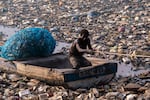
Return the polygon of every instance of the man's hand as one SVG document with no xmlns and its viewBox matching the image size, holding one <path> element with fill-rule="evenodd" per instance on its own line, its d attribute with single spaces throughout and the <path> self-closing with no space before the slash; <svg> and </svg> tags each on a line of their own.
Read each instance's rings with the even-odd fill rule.
<svg viewBox="0 0 150 100">
<path fill-rule="evenodd" d="M 94 51 L 92 50 L 87 50 L 87 54 L 88 53 L 92 55 L 94 54 Z"/>
</svg>

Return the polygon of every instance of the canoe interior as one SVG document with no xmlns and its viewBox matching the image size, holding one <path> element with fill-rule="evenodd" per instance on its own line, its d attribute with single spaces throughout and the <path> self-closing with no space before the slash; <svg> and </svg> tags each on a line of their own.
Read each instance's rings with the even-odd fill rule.
<svg viewBox="0 0 150 100">
<path fill-rule="evenodd" d="M 55 68 L 60 69 L 64 68 L 62 69 L 68 68 L 72 68 L 72 66 L 70 62 L 69 61 L 68 57 L 66 55 L 59 53 L 57 54 L 55 54 L 48 57 L 36 58 L 32 58 L 30 59 L 17 61 L 17 62 L 27 65 L 31 65 L 43 67 L 50 68 Z"/>
<path fill-rule="evenodd" d="M 22 61 L 17 61 L 16 65 L 17 64 L 22 64 L 27 66 L 25 67 L 29 66 L 31 66 L 27 68 L 33 70 L 37 69 L 39 73 L 40 69 L 39 71 L 40 67 L 42 69 L 48 70 L 50 69 L 49 68 L 54 70 L 60 73 L 63 73 L 64 77 L 64 80 L 67 81 L 74 81 L 78 79 L 84 79 L 90 77 L 96 77 L 100 75 L 105 75 L 109 74 L 116 73 L 117 69 L 117 64 L 113 62 L 109 62 L 103 59 L 102 59 L 87 57 L 87 59 L 91 61 L 92 65 L 93 66 L 82 67 L 78 70 L 81 70 L 77 73 L 76 74 L 75 69 L 73 69 L 71 64 L 69 60 L 67 55 L 61 54 L 55 54 L 48 57 L 42 58 L 34 58 Z M 20 67 L 18 67 L 18 70 L 22 68 Z M 22 65 L 18 65 L 21 66 L 22 66 Z M 48 69 L 44 69 L 47 68 L 48 68 Z M 26 69 L 21 69 L 24 70 Z"/>
<path fill-rule="evenodd" d="M 27 65 L 31 65 L 43 67 L 49 68 L 64 69 L 72 69 L 72 66 L 68 58 L 68 56 L 61 53 L 57 53 L 59 54 L 55 54 L 48 57 L 40 58 L 32 58 L 30 59 L 17 61 L 17 62 Z M 97 58 L 86 58 L 91 61 L 92 65 L 93 66 L 94 66 L 106 63 L 107 62 L 106 60 L 102 60 L 101 58 L 101 60 Z"/>
</svg>

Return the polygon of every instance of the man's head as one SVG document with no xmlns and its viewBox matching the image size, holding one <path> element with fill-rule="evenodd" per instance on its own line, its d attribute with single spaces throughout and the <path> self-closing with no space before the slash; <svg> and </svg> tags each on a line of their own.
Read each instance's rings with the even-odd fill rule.
<svg viewBox="0 0 150 100">
<path fill-rule="evenodd" d="M 83 38 L 88 38 L 89 34 L 88 30 L 84 29 L 83 28 L 80 32 L 80 37 Z"/>
</svg>

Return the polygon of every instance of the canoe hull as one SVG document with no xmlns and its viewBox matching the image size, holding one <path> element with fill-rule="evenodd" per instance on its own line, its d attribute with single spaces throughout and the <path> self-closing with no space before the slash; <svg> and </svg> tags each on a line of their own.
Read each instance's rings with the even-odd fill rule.
<svg viewBox="0 0 150 100">
<path fill-rule="evenodd" d="M 110 74 L 108 75 L 95 77 L 87 78 L 83 80 L 78 80 L 70 82 L 68 82 L 66 83 L 68 87 L 73 88 L 71 89 L 82 88 L 88 88 L 93 87 L 97 85 L 101 85 L 106 84 L 112 80 L 114 78 L 115 74 Z"/>
<path fill-rule="evenodd" d="M 9 72 L 13 72 L 26 76 L 30 78 L 35 78 L 48 83 L 52 85 L 63 85 L 73 89 L 82 88 L 89 88 L 96 85 L 100 84 L 100 85 L 108 83 L 114 77 L 116 72 L 117 72 L 117 63 L 111 62 L 105 62 L 105 61 L 101 63 L 98 59 L 94 59 L 92 60 L 99 64 L 93 66 L 83 67 L 77 70 L 76 69 L 72 69 L 72 66 L 70 65 L 68 60 L 65 55 L 56 54 L 51 57 L 46 58 L 45 57 L 43 61 L 43 58 L 26 61 L 7 61 L 6 59 L 0 58 L 0 70 L 3 70 Z M 56 64 L 51 64 L 51 66 L 48 65 L 53 62 Z M 44 66 L 41 66 L 42 63 L 44 63 Z M 61 68 L 61 66 L 64 66 L 64 68 Z M 54 60 L 56 60 L 57 58 L 58 62 Z M 33 63 L 34 61 L 35 63 L 35 64 Z M 40 63 L 40 67 L 39 65 Z M 49 63 L 46 63 L 47 62 Z"/>
<path fill-rule="evenodd" d="M 102 85 L 106 84 L 112 80 L 115 76 L 115 74 L 117 71 L 117 64 L 115 63 L 106 63 L 96 66 L 81 68 L 78 70 L 73 71 L 75 72 L 69 71 L 71 72 L 66 72 L 62 75 L 64 75 L 64 81 L 67 85 L 68 87 L 75 88 L 87 88 L 92 87 L 98 85 Z"/>
</svg>

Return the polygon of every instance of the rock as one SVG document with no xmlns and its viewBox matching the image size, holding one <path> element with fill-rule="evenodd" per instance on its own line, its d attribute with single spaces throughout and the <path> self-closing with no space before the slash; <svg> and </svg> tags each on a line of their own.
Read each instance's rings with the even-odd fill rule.
<svg viewBox="0 0 150 100">
<path fill-rule="evenodd" d="M 145 100 L 144 97 L 145 96 L 140 96 L 136 99 L 139 100 Z"/>
<path fill-rule="evenodd" d="M 58 96 L 59 98 L 59 96 L 63 97 L 67 97 L 68 95 L 69 94 L 65 91 L 61 91 L 63 92 L 54 92 L 54 96 Z"/>
<path fill-rule="evenodd" d="M 27 84 L 27 85 L 32 86 L 37 86 L 38 85 L 40 81 L 35 79 L 31 79 Z"/>
<path fill-rule="evenodd" d="M 13 93 L 14 95 L 14 91 L 9 89 L 5 89 L 4 92 L 4 96 L 8 96 L 8 97 L 12 95 Z"/>
<path fill-rule="evenodd" d="M 123 88 L 127 91 L 137 91 L 141 86 L 138 84 L 134 83 L 130 83 L 128 84 Z"/>
<path fill-rule="evenodd" d="M 30 90 L 28 89 L 20 91 L 19 91 L 18 95 L 19 93 L 19 97 L 22 97 L 30 94 Z"/>
<path fill-rule="evenodd" d="M 19 97 L 17 96 L 11 96 L 6 99 L 10 100 L 19 100 Z"/>
<path fill-rule="evenodd" d="M 50 32 L 59 32 L 60 30 L 60 28 L 58 27 L 52 27 L 54 28 L 50 28 Z"/>
<path fill-rule="evenodd" d="M 147 83 L 143 86 L 149 88 L 150 88 L 150 83 Z"/>
<path fill-rule="evenodd" d="M 99 16 L 99 13 L 96 11 L 89 11 L 87 15 L 88 18 L 93 18 Z"/>
<path fill-rule="evenodd" d="M 117 52 L 118 47 L 116 46 L 115 46 L 111 48 L 110 51 L 111 52 Z"/>
<path fill-rule="evenodd" d="M 84 93 L 87 92 L 87 89 L 83 89 L 79 88 L 80 89 L 75 90 L 80 93 Z"/>
<path fill-rule="evenodd" d="M 38 96 L 30 94 L 27 95 L 23 96 L 22 95 L 21 99 L 24 100 L 38 100 Z M 20 98 L 19 98 L 19 99 L 20 99 Z"/>
<path fill-rule="evenodd" d="M 96 99 L 99 100 L 109 100 L 107 99 L 103 96 L 100 97 Z"/>
<path fill-rule="evenodd" d="M 107 42 L 106 45 L 111 47 L 115 46 L 115 42 L 109 41 L 111 42 Z"/>
<path fill-rule="evenodd" d="M 125 32 L 125 26 L 121 25 L 123 26 L 118 27 L 118 32 Z"/>
<path fill-rule="evenodd" d="M 5 73 L 3 73 L 2 77 L 3 79 L 7 79 L 7 74 Z"/>
<path fill-rule="evenodd" d="M 146 100 L 150 100 L 150 96 L 146 96 L 145 99 Z"/>
<path fill-rule="evenodd" d="M 92 93 L 95 97 L 99 97 L 99 93 L 98 89 L 94 88 L 92 88 L 90 89 L 90 93 Z"/>
<path fill-rule="evenodd" d="M 150 62 L 145 62 L 145 68 L 150 68 Z"/>
<path fill-rule="evenodd" d="M 146 89 L 147 91 L 147 87 L 141 87 L 137 90 L 140 92 L 145 92 Z"/>
<path fill-rule="evenodd" d="M 106 99 L 115 99 L 117 96 L 118 98 L 119 92 L 109 92 L 105 95 Z"/>
<path fill-rule="evenodd" d="M 21 81 L 17 81 L 18 87 L 23 89 L 26 88 L 26 82 Z"/>
<path fill-rule="evenodd" d="M 49 95 L 47 94 L 49 93 L 42 93 L 44 94 L 39 94 L 38 96 L 39 100 L 48 100 Z"/>
<path fill-rule="evenodd" d="M 129 58 L 127 57 L 123 57 L 122 60 L 125 64 L 129 64 L 131 62 Z"/>
<path fill-rule="evenodd" d="M 58 97 L 55 96 L 47 99 L 50 100 L 63 100 L 62 96 L 56 96 Z"/>
<path fill-rule="evenodd" d="M 32 21 L 35 23 L 36 23 L 41 19 L 37 18 L 36 18 Z"/>
<path fill-rule="evenodd" d="M 149 96 L 150 98 L 150 89 L 147 89 L 144 94 L 144 96 Z"/>
<path fill-rule="evenodd" d="M 71 22 L 78 22 L 79 20 L 79 15 L 74 15 L 71 20 L 73 21 Z"/>
<path fill-rule="evenodd" d="M 85 94 L 81 94 L 74 99 L 76 100 L 84 100 L 84 99 L 86 95 Z"/>
<path fill-rule="evenodd" d="M 17 81 L 21 79 L 21 77 L 19 75 L 15 74 L 9 74 L 8 76 L 8 80 L 9 79 L 12 81 Z"/>
<path fill-rule="evenodd" d="M 89 93 L 88 96 L 85 97 L 85 100 L 89 100 L 87 99 L 92 100 L 96 100 L 96 98 L 94 94 L 93 93 Z"/>
<path fill-rule="evenodd" d="M 39 91 L 37 92 L 43 93 L 41 92 L 46 92 L 49 87 L 48 85 L 40 85 L 37 90 Z"/>
<path fill-rule="evenodd" d="M 136 94 L 131 94 L 127 95 L 125 100 L 137 100 L 138 95 Z"/>
</svg>

